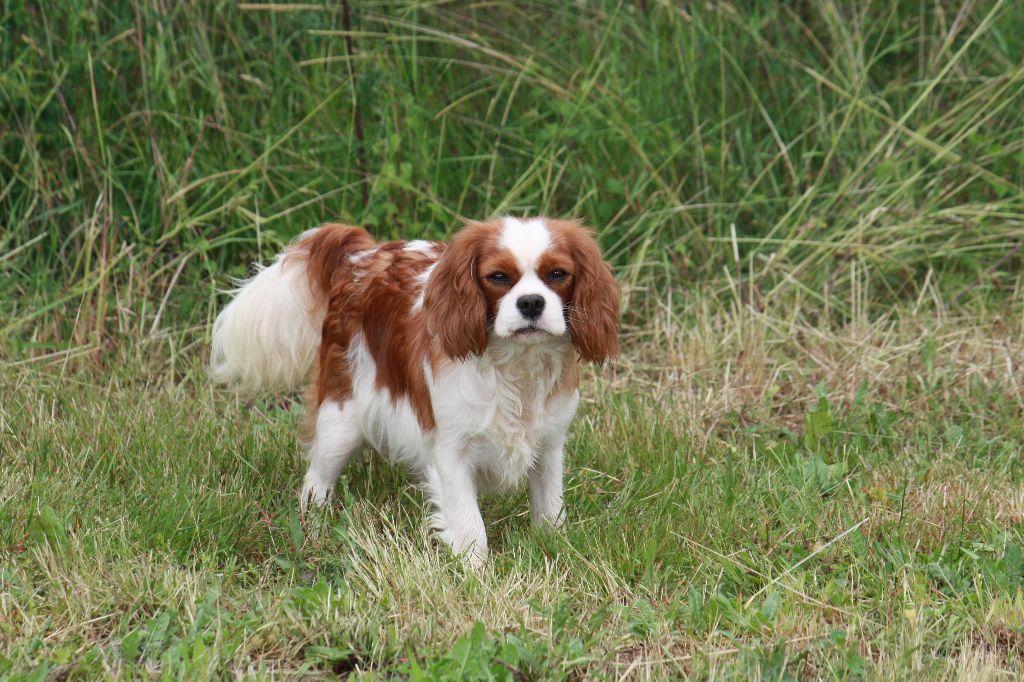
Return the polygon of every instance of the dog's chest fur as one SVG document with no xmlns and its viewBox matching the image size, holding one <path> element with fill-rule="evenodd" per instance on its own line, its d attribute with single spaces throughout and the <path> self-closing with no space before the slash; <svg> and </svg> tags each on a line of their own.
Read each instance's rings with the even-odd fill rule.
<svg viewBox="0 0 1024 682">
<path fill-rule="evenodd" d="M 440 412 L 439 423 L 447 424 L 458 423 L 463 433 L 467 434 L 467 456 L 473 459 L 479 486 L 485 490 L 506 489 L 518 483 L 533 465 L 539 451 L 567 429 L 575 408 L 576 390 L 563 390 L 560 385 L 568 364 L 575 361 L 570 345 L 537 344 L 531 347 L 497 343 L 492 345 L 481 357 L 461 367 L 444 381 L 454 381 L 453 392 L 462 399 L 455 401 L 444 401 L 435 407 Z M 463 414 L 452 414 L 459 409 Z"/>
<path fill-rule="evenodd" d="M 348 356 L 353 372 L 354 395 L 365 439 L 381 452 L 425 475 L 436 465 L 435 457 L 457 457 L 469 460 L 480 493 L 508 490 L 523 480 L 543 449 L 561 445 L 577 406 L 575 351 L 569 343 L 538 343 L 531 346 L 494 340 L 482 355 L 442 369 L 435 377 L 428 364 L 426 373 L 436 428 L 424 431 L 406 397 L 396 399 L 377 388 L 376 365 L 361 338 L 356 340 Z"/>
</svg>

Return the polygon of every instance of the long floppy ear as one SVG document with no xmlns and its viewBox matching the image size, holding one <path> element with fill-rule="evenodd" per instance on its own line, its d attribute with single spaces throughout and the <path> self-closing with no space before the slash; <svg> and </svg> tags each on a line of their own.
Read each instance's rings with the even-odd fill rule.
<svg viewBox="0 0 1024 682">
<path fill-rule="evenodd" d="M 568 324 L 572 342 L 584 360 L 599 364 L 618 354 L 619 294 L 619 288 L 609 264 L 603 260 L 600 250 L 590 230 L 576 224 L 562 225 L 563 233 L 568 240 L 576 263 L 575 285 L 569 308 Z"/>
<path fill-rule="evenodd" d="M 479 355 L 484 352 L 487 342 L 487 305 L 481 288 L 476 278 L 476 271 L 480 247 L 488 232 L 488 228 L 482 224 L 470 224 L 456 234 L 438 261 L 427 283 L 423 304 L 427 330 L 438 338 L 446 355 L 454 359 L 464 359 L 470 355 Z"/>
</svg>

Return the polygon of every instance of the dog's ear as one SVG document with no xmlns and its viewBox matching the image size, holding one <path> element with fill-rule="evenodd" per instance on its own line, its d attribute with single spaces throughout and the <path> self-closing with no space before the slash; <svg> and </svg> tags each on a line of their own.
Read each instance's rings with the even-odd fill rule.
<svg viewBox="0 0 1024 682">
<path fill-rule="evenodd" d="M 487 303 L 477 277 L 477 265 L 482 244 L 489 237 L 490 229 L 484 224 L 470 223 L 455 235 L 438 261 L 427 283 L 423 305 L 427 330 L 438 339 L 445 354 L 451 358 L 460 360 L 472 355 L 481 355 L 487 346 Z"/>
<path fill-rule="evenodd" d="M 571 222 L 559 224 L 559 233 L 566 239 L 576 264 L 574 287 L 568 307 L 568 325 L 573 344 L 583 359 L 590 362 L 601 363 L 618 353 L 619 289 L 611 268 L 604 260 L 591 230 Z"/>
</svg>

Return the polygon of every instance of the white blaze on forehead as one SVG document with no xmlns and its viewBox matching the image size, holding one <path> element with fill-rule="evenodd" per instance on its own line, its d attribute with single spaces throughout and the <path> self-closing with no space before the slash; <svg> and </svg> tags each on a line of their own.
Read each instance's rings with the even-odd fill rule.
<svg viewBox="0 0 1024 682">
<path fill-rule="evenodd" d="M 537 270 L 541 257 L 552 245 L 552 237 L 545 220 L 539 218 L 523 220 L 504 217 L 498 245 L 511 253 L 516 260 L 521 276 L 500 300 L 494 324 L 494 333 L 500 337 L 508 337 L 521 330 L 531 328 L 546 332 L 555 337 L 563 336 L 567 331 L 563 311 L 563 301 L 539 276 Z M 518 301 L 525 296 L 541 296 L 544 301 L 542 312 L 528 318 L 518 307 Z M 529 337 L 536 341 L 539 337 Z"/>
<path fill-rule="evenodd" d="M 503 218 L 503 231 L 498 244 L 513 254 L 516 259 L 521 271 L 524 275 L 534 270 L 540 257 L 552 244 L 551 236 L 545 221 L 537 218 L 525 220 L 513 218 Z"/>
</svg>

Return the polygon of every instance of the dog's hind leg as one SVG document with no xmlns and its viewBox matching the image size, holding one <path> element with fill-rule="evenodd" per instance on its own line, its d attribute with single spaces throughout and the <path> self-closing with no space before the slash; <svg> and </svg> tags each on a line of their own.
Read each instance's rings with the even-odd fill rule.
<svg viewBox="0 0 1024 682">
<path fill-rule="evenodd" d="M 309 464 L 301 492 L 300 505 L 303 510 L 311 503 L 321 507 L 329 496 L 341 471 L 349 460 L 359 449 L 364 441 L 354 401 L 350 399 L 340 403 L 329 399 L 320 404 L 316 414 L 313 436 L 308 449 Z"/>
</svg>

